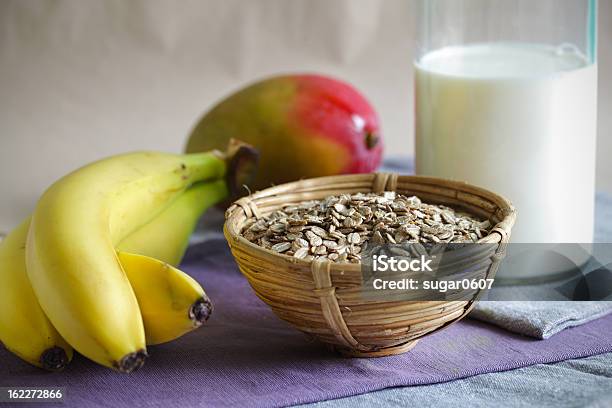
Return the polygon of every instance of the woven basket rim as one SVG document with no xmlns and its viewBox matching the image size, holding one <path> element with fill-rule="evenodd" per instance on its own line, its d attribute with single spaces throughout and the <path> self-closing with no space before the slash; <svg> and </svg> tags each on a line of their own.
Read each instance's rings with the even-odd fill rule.
<svg viewBox="0 0 612 408">
<path fill-rule="evenodd" d="M 505 235 L 509 235 L 516 218 L 516 210 L 511 202 L 503 196 L 490 190 L 462 181 L 427 176 L 407 175 L 397 175 L 397 180 L 401 182 L 415 182 L 429 186 L 452 187 L 457 191 L 461 191 L 490 200 L 492 198 L 499 209 L 504 213 L 504 217 L 492 227 L 489 233 L 476 243 L 497 243 L 505 240 Z M 323 186 L 332 182 L 360 179 L 365 182 L 369 181 L 378 175 L 387 173 L 366 173 L 362 174 L 354 174 L 322 177 L 306 179 L 282 184 L 258 191 L 244 198 L 254 203 L 259 199 L 283 195 L 313 185 Z M 252 252 L 262 256 L 297 265 L 309 266 L 314 260 L 303 260 L 267 249 L 249 241 L 241 234 L 240 230 L 233 231 L 229 226 L 231 220 L 240 214 L 238 200 L 226 211 L 224 230 L 224 234 L 230 243 L 245 246 Z M 339 262 L 331 262 L 331 268 L 348 272 L 357 272 L 361 270 L 361 263 Z M 294 203 L 292 200 L 282 205 Z M 245 215 L 245 220 L 250 218 Z M 428 199 L 423 202 L 430 202 Z M 372 192 L 365 190 L 362 192 Z"/>
</svg>

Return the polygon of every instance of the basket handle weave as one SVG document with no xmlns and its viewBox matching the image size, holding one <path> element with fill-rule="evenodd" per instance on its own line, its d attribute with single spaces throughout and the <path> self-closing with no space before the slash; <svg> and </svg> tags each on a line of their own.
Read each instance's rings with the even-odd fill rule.
<svg viewBox="0 0 612 408">
<path fill-rule="evenodd" d="M 372 192 L 379 194 L 385 191 L 396 191 L 397 187 L 398 175 L 397 173 L 388 173 L 380 172 L 378 173 L 374 173 L 372 188 Z"/>
<path fill-rule="evenodd" d="M 342 315 L 335 292 L 336 288 L 332 286 L 330 270 L 331 261 L 322 259 L 317 259 L 311 262 L 311 271 L 316 288 L 314 292 L 319 297 L 324 318 L 329 327 L 336 338 L 342 345 L 364 351 L 370 351 L 371 347 L 366 346 L 358 342 L 351 333 Z"/>
<path fill-rule="evenodd" d="M 236 201 L 233 205 L 228 208 L 225 213 L 225 218 L 228 219 L 232 215 L 233 211 L 237 209 L 238 207 L 242 208 L 246 218 L 254 217 L 257 219 L 261 218 L 260 212 L 256 204 L 249 196 L 245 196 Z"/>
</svg>

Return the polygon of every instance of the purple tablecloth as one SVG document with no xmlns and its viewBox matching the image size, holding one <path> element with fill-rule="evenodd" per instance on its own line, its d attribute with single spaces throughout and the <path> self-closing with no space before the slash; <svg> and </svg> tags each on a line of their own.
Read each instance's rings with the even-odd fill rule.
<svg viewBox="0 0 612 408">
<path fill-rule="evenodd" d="M 374 359 L 348 359 L 336 356 L 320 345 L 312 342 L 280 320 L 256 297 L 236 267 L 224 241 L 218 240 L 191 248 L 183 268 L 203 284 L 215 303 L 215 312 L 208 325 L 172 343 L 149 348 L 150 359 L 140 371 L 129 375 L 115 373 L 78 356 L 64 373 L 47 373 L 23 363 L 4 350 L 0 350 L 0 386 L 66 386 L 65 407 L 104 407 L 279 406 L 316 401 L 358 394 L 388 387 L 442 382 L 483 373 L 501 371 L 534 364 L 553 362 L 612 351 L 612 315 L 563 332 L 547 340 L 537 340 L 513 334 L 490 325 L 474 321 L 462 321 L 424 339 L 410 352 L 404 355 Z"/>
</svg>

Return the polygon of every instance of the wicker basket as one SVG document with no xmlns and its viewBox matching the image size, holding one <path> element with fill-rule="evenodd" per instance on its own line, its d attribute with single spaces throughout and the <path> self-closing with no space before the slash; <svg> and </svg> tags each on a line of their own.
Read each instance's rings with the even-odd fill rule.
<svg viewBox="0 0 612 408">
<path fill-rule="evenodd" d="M 469 299 L 448 301 L 365 301 L 361 295 L 362 276 L 359 264 L 307 261 L 270 251 L 248 241 L 239 234 L 247 218 L 262 216 L 288 204 L 345 193 L 394 191 L 408 195 L 417 195 L 426 202 L 448 205 L 491 220 L 496 224 L 490 233 L 478 242 L 492 244 L 493 251 L 486 254 L 482 268 L 486 277 L 493 277 L 502 258 L 516 217 L 516 212 L 509 201 L 494 193 L 465 183 L 433 178 L 382 173 L 315 178 L 281 185 L 261 191 L 239 200 L 227 210 L 224 234 L 241 271 L 247 278 L 258 296 L 271 307 L 276 315 L 298 329 L 320 340 L 346 355 L 365 357 L 383 356 L 402 353 L 411 349 L 419 338 L 459 320 L 469 312 L 479 293 L 473 293 Z"/>
</svg>

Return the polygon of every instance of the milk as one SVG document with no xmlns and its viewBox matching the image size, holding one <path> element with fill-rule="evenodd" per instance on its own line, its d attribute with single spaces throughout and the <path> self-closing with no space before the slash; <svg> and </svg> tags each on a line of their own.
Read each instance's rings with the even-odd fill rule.
<svg viewBox="0 0 612 408">
<path fill-rule="evenodd" d="M 556 243 L 560 242 L 587 243 L 593 241 L 595 175 L 597 66 L 588 62 L 574 47 L 566 45 L 558 47 L 516 44 L 478 44 L 443 48 L 424 55 L 416 64 L 416 173 L 462 180 L 490 189 L 509 198 L 518 210 L 518 219 L 512 233 L 512 242 Z"/>
</svg>

